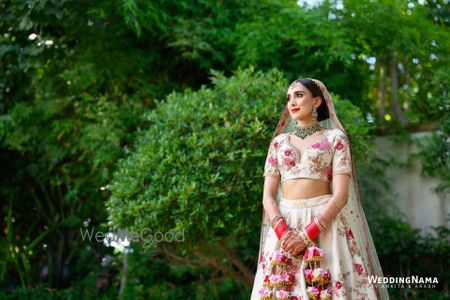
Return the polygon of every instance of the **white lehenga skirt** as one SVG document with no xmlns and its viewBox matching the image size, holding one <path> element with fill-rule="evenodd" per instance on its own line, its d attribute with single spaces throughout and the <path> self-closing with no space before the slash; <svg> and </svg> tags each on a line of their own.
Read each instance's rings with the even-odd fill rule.
<svg viewBox="0 0 450 300">
<path fill-rule="evenodd" d="M 353 237 L 352 232 L 342 214 L 338 215 L 325 231 L 320 234 L 317 241 L 319 246 L 324 252 L 324 256 L 321 266 L 325 271 L 330 271 L 331 277 L 329 286 L 332 292 L 332 299 L 355 299 L 374 300 L 378 299 L 374 287 L 369 284 L 365 266 L 359 251 L 360 247 Z M 328 194 L 305 199 L 280 199 L 279 208 L 286 221 L 287 225 L 292 228 L 304 228 L 331 198 L 333 194 Z M 273 255 L 280 247 L 279 242 L 274 230 L 270 228 L 263 246 L 263 250 L 259 259 L 254 283 L 250 300 L 257 300 L 261 299 L 260 292 L 263 287 L 264 280 Z M 309 266 L 301 258 L 294 259 L 290 271 L 295 274 L 295 284 L 290 293 L 290 300 L 309 300 L 306 290 L 306 284 L 303 271 Z M 275 293 L 272 298 L 277 299 Z"/>
</svg>

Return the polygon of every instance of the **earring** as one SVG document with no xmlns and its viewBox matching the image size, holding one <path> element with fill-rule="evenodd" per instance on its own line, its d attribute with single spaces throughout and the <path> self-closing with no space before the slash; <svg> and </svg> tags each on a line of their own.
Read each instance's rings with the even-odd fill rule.
<svg viewBox="0 0 450 300">
<path fill-rule="evenodd" d="M 315 122 L 317 122 L 317 119 L 318 115 L 316 106 L 313 106 L 313 108 L 312 117 Z"/>
</svg>

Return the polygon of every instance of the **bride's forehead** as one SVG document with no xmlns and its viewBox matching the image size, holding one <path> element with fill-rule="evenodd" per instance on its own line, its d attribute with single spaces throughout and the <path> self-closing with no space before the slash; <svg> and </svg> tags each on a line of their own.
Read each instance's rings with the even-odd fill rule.
<svg viewBox="0 0 450 300">
<path fill-rule="evenodd" d="M 288 93 L 294 92 L 293 91 L 303 87 L 304 86 L 300 83 L 298 82 L 294 82 L 289 86 L 288 91 Z"/>
</svg>

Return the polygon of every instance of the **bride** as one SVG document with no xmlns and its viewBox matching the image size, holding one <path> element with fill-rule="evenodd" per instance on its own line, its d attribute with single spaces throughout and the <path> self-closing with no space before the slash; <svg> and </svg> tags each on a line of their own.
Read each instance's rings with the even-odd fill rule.
<svg viewBox="0 0 450 300">
<path fill-rule="evenodd" d="M 382 271 L 359 196 L 358 187 L 350 141 L 334 110 L 330 95 L 322 82 L 316 79 L 305 78 L 296 80 L 289 86 L 286 96 L 286 104 L 271 141 L 266 159 L 264 173 L 263 213 L 257 271 L 250 299 L 354 299 L 380 300 L 390 299 L 385 286 L 376 283 L 376 278 L 384 276 Z M 310 264 L 305 260 L 315 255 L 320 256 L 320 266 L 312 273 Z M 311 286 L 311 280 L 321 283 Z M 276 268 L 277 264 L 285 267 Z"/>
</svg>

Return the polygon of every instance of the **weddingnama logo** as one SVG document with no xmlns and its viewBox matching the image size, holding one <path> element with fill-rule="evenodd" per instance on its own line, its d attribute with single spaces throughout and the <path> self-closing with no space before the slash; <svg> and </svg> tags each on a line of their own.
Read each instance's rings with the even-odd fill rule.
<svg viewBox="0 0 450 300">
<path fill-rule="evenodd" d="M 436 288 L 436 284 L 438 284 L 438 280 L 437 277 L 423 277 L 415 275 L 416 276 L 398 277 L 390 277 L 382 276 L 384 277 L 374 276 L 368 276 L 369 283 L 378 284 L 390 288 Z"/>
<path fill-rule="evenodd" d="M 158 243 L 163 241 L 166 242 L 184 242 L 184 230 L 175 232 L 174 231 L 162 232 L 157 231 L 153 232 L 152 230 L 147 228 L 141 231 L 128 231 L 128 229 L 123 230 L 119 230 L 115 232 L 111 231 L 106 233 L 98 231 L 94 233 L 94 229 L 91 230 L 80 228 L 80 231 L 83 242 L 87 240 L 91 242 L 94 240 L 98 242 L 103 242 L 106 246 L 110 246 L 115 248 L 122 252 L 127 252 L 127 248 L 130 244 L 130 242 L 138 242 L 142 241 L 144 244 Z"/>
</svg>

